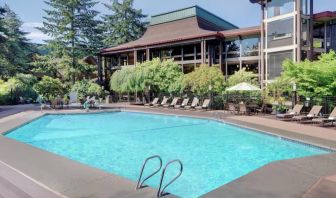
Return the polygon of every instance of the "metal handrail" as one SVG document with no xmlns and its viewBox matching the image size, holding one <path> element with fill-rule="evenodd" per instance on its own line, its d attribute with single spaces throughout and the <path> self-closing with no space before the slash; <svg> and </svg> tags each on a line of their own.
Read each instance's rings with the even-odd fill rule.
<svg viewBox="0 0 336 198">
<path fill-rule="evenodd" d="M 179 178 L 181 175 L 183 170 L 183 166 L 181 161 L 179 160 L 173 160 L 169 162 L 168 162 L 162 172 L 161 178 L 160 181 L 159 190 L 158 188 L 157 196 L 158 198 L 166 195 L 166 193 L 164 192 L 166 188 Z M 180 172 L 170 181 L 162 188 L 162 185 L 164 177 L 166 170 L 169 165 L 170 165 L 174 163 L 178 163 L 180 166 Z"/>
<path fill-rule="evenodd" d="M 143 164 L 142 167 L 139 178 L 138 179 L 137 186 L 136 184 L 136 189 L 139 189 L 145 187 L 144 185 L 143 187 L 144 182 L 153 176 L 161 170 L 162 166 L 162 160 L 160 156 L 159 155 L 155 155 L 147 158 L 146 159 Z M 148 161 L 152 159 L 156 159 L 155 158 L 159 159 L 160 165 L 158 169 L 148 176 L 141 182 L 141 180 L 143 173 L 145 167 Z"/>
</svg>

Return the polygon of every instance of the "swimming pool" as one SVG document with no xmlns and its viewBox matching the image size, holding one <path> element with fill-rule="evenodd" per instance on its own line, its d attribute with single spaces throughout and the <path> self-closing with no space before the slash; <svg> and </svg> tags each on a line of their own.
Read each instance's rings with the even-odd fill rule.
<svg viewBox="0 0 336 198">
<path fill-rule="evenodd" d="M 255 132 L 251 130 L 211 120 L 130 112 L 114 112 L 110 113 L 62 115 L 47 115 L 10 132 L 5 136 L 51 152 L 135 181 L 137 180 L 141 166 L 145 158 L 154 155 L 160 155 L 165 163 L 174 159 L 180 159 L 183 163 L 184 169 L 181 177 L 166 190 L 172 194 L 183 197 L 198 197 L 254 170 L 268 163 L 278 160 L 289 159 L 328 153 L 328 151 L 307 145 L 284 140 L 276 137 Z M 159 174 L 148 181 L 148 185 L 157 188 L 159 184 Z M 177 168 L 172 166 L 168 169 L 166 181 L 177 173 Z M 154 161 L 148 164 L 145 175 L 157 167 Z"/>
</svg>

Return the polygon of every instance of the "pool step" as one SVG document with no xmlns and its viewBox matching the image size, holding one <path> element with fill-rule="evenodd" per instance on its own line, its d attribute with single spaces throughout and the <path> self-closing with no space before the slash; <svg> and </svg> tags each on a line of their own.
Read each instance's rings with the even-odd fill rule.
<svg viewBox="0 0 336 198">
<path fill-rule="evenodd" d="M 162 172 L 160 180 L 159 188 L 157 192 L 157 197 L 162 197 L 170 194 L 165 192 L 165 189 L 178 179 L 181 175 L 183 171 L 183 165 L 181 161 L 177 159 L 178 160 L 173 160 L 167 163 L 165 167 Z M 139 189 L 146 187 L 148 186 L 143 185 L 145 181 L 152 177 L 160 171 L 162 167 L 162 159 L 159 155 L 156 155 L 146 158 L 142 166 L 139 178 L 136 186 L 136 190 Z M 164 186 L 163 185 L 164 178 L 167 168 L 168 167 L 173 164 L 177 164 L 175 163 L 179 164 L 180 168 L 178 174 Z M 152 173 L 144 179 L 141 181 L 143 173 L 143 172 L 148 161 L 152 160 L 154 159 L 158 159 L 160 163 L 159 168 L 157 169 Z"/>
</svg>

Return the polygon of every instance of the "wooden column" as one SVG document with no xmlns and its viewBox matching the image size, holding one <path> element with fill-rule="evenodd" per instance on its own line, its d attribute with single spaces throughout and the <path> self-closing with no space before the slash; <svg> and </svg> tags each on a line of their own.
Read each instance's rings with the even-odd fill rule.
<svg viewBox="0 0 336 198">
<path fill-rule="evenodd" d="M 134 52 L 134 66 L 136 66 L 137 62 L 137 50 L 134 50 L 133 54 Z"/>
<path fill-rule="evenodd" d="M 184 63 L 184 51 L 182 46 L 181 49 L 181 60 L 182 64 L 181 65 L 183 74 L 184 72 L 184 66 L 183 68 L 184 64 L 183 61 Z"/>
<path fill-rule="evenodd" d="M 148 47 L 146 50 L 146 61 L 149 61 L 150 59 L 150 49 Z"/>
<path fill-rule="evenodd" d="M 196 69 L 197 53 L 197 48 L 195 43 L 194 48 L 194 69 Z"/>
<path fill-rule="evenodd" d="M 207 61 L 209 66 L 211 66 L 212 65 L 211 61 L 212 63 L 212 53 L 211 46 L 213 46 L 209 44 L 207 49 L 208 53 L 208 60 Z"/>
<path fill-rule="evenodd" d="M 223 62 L 223 42 L 221 39 L 219 46 L 219 63 L 221 70 L 222 72 L 223 70 L 223 64 L 222 66 Z"/>
<path fill-rule="evenodd" d="M 206 44 L 205 40 L 202 39 L 201 44 L 201 63 L 204 64 L 205 62 L 205 53 L 206 49 L 205 48 Z"/>
<path fill-rule="evenodd" d="M 103 85 L 103 81 L 102 70 L 102 56 L 100 55 L 98 55 L 98 81 L 101 86 Z"/>
</svg>

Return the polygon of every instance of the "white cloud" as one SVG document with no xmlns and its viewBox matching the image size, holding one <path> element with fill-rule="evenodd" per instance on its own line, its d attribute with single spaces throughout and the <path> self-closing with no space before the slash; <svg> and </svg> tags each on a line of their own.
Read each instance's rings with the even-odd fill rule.
<svg viewBox="0 0 336 198">
<path fill-rule="evenodd" d="M 47 35 L 43 33 L 37 29 L 35 28 L 39 27 L 43 27 L 43 23 L 41 22 L 26 22 L 22 25 L 22 29 L 23 31 L 29 33 L 26 36 L 27 38 L 31 40 L 31 42 L 36 43 L 44 43 L 44 40 L 50 39 L 51 38 Z"/>
<path fill-rule="evenodd" d="M 42 27 L 43 25 L 43 23 L 41 22 L 27 22 L 23 24 L 22 27 L 25 28 L 31 28 Z"/>
</svg>

